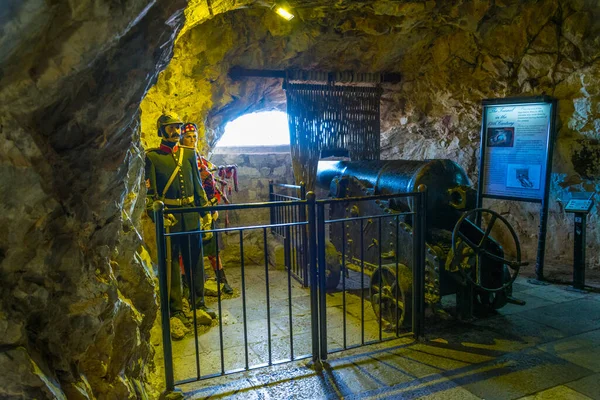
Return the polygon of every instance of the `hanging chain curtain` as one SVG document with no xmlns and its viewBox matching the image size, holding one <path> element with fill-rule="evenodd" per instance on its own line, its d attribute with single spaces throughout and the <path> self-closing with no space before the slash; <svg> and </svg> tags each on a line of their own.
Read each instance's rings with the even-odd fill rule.
<svg viewBox="0 0 600 400">
<path fill-rule="evenodd" d="M 286 83 L 287 110 L 293 166 L 296 183 L 304 182 L 308 190 L 313 190 L 316 178 L 317 164 L 322 150 L 344 149 L 348 151 L 351 159 L 366 160 L 378 160 L 380 156 L 380 100 L 382 92 L 381 87 L 345 86 L 330 84 L 310 84 Z"/>
</svg>

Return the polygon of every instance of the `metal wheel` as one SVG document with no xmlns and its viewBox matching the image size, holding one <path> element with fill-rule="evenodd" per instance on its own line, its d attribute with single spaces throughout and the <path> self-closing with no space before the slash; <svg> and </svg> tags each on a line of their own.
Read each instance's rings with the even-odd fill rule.
<svg viewBox="0 0 600 400">
<path fill-rule="evenodd" d="M 478 307 L 485 310 L 495 310 L 501 308 L 508 303 L 508 297 L 512 295 L 512 286 L 502 291 L 491 292 L 479 289 L 476 289 L 474 293 L 474 304 L 476 308 Z M 507 267 L 503 265 L 503 283 L 510 281 L 511 277 Z"/>
<path fill-rule="evenodd" d="M 459 269 L 464 278 L 480 289 L 487 292 L 496 292 L 503 291 L 510 287 L 518 275 L 520 267 L 529 264 L 521 262 L 521 250 L 519 240 L 513 228 L 507 220 L 495 211 L 483 208 L 479 208 L 465 212 L 459 219 L 454 228 L 452 235 L 452 250 L 453 254 L 458 254 L 458 238 L 476 254 L 475 272 L 475 279 L 463 268 Z M 515 245 L 516 253 L 515 259 L 511 260 L 497 255 L 487 250 L 486 246 L 492 229 L 498 220 L 504 224 L 510 233 Z M 482 285 L 481 278 L 481 258 L 487 258 L 503 264 L 505 266 L 512 271 L 510 279 L 504 281 L 500 287 L 494 288 L 489 288 Z M 478 213 L 482 216 L 488 213 L 491 217 L 486 230 L 478 243 L 474 243 L 471 239 L 461 232 L 461 228 L 469 216 L 477 216 Z"/>
<path fill-rule="evenodd" d="M 406 324 L 411 324 L 412 306 L 412 299 L 410 295 L 410 289 L 411 279 L 406 283 L 406 273 L 409 269 L 403 265 L 399 265 L 399 271 L 400 279 L 397 279 L 395 266 L 384 266 L 376 270 L 371 277 L 370 286 L 370 298 L 373 309 L 377 317 L 381 322 L 385 329 L 391 331 L 398 330 Z"/>
</svg>

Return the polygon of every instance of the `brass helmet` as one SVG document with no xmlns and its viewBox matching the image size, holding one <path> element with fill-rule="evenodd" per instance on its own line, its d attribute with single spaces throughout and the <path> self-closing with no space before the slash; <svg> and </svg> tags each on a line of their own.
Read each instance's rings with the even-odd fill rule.
<svg viewBox="0 0 600 400">
<path fill-rule="evenodd" d="M 180 117 L 173 113 L 165 113 L 158 118 L 157 123 L 158 136 L 163 136 L 163 131 L 165 126 L 175 124 L 181 125 L 184 123 Z"/>
</svg>

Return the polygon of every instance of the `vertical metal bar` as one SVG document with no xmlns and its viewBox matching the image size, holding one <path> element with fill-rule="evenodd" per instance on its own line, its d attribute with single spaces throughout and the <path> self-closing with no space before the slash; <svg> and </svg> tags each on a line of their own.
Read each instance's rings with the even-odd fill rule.
<svg viewBox="0 0 600 400">
<path fill-rule="evenodd" d="M 277 207 L 274 212 L 275 216 L 275 223 L 278 224 L 280 223 L 280 213 L 281 211 L 279 207 Z M 278 235 L 280 233 L 279 231 L 279 227 L 275 226 L 275 231 Z M 280 200 L 277 195 L 274 195 L 275 200 L 278 201 Z"/>
<path fill-rule="evenodd" d="M 425 214 L 427 189 L 425 185 L 420 185 L 415 200 L 417 205 L 414 217 L 415 224 L 413 234 L 414 256 L 413 281 L 413 332 L 415 337 L 419 338 L 423 336 L 424 332 L 424 286 L 425 258 L 426 216 Z"/>
<path fill-rule="evenodd" d="M 421 337 L 424 336 L 425 330 L 425 279 L 426 257 L 426 246 L 427 224 L 427 190 L 427 186 L 423 184 L 418 188 L 421 193 L 421 203 L 420 224 L 421 228 L 420 235 L 420 240 L 421 246 L 419 250 L 420 254 L 421 269 L 421 273 L 419 276 L 420 280 L 419 285 L 421 294 L 419 307 L 420 309 L 420 322 L 419 329 Z"/>
<path fill-rule="evenodd" d="M 160 305 L 162 332 L 166 390 L 169 391 L 174 391 L 174 378 L 173 367 L 172 346 L 170 332 L 170 311 L 169 307 L 170 301 L 168 297 L 167 278 L 167 272 L 166 268 L 172 268 L 166 265 L 166 243 L 164 233 L 164 203 L 158 201 L 153 203 L 154 216 L 157 245 L 158 268 L 159 282 Z"/>
<path fill-rule="evenodd" d="M 399 337 L 400 326 L 399 321 L 399 309 L 398 305 L 401 289 L 401 285 L 399 273 L 399 215 L 396 215 L 395 219 L 396 223 L 396 231 L 395 250 L 395 263 L 396 281 L 397 281 L 395 298 L 396 304 L 396 313 L 395 318 L 396 332 L 396 336 Z M 405 316 L 406 307 L 406 298 L 403 298 L 403 313 Z"/>
<path fill-rule="evenodd" d="M 317 203 L 317 222 L 318 254 L 319 259 L 318 262 L 319 289 L 319 304 L 320 326 L 320 356 L 322 360 L 327 359 L 327 323 L 326 300 L 326 274 L 325 241 L 325 203 Z"/>
<path fill-rule="evenodd" d="M 308 246 L 307 228 L 304 224 L 300 227 L 301 239 L 301 247 L 300 245 L 301 253 L 301 267 L 303 271 L 303 286 L 305 287 L 309 286 L 308 258 L 309 244 Z M 306 200 L 307 198 L 306 188 L 304 182 L 301 182 L 300 196 L 301 200 Z M 299 210 L 300 216 L 300 221 L 307 221 L 306 211 L 305 207 L 301 206 Z"/>
<path fill-rule="evenodd" d="M 412 230 L 413 252 L 412 287 L 412 321 L 411 326 L 413 335 L 415 338 L 419 338 L 419 334 L 418 330 L 419 324 L 419 296 L 421 295 L 419 292 L 419 271 L 421 263 L 419 258 L 420 254 L 419 250 L 420 246 L 420 217 L 419 213 L 420 207 L 420 193 L 418 193 L 413 195 L 413 203 L 415 206 L 412 211 L 413 231 Z"/>
<path fill-rule="evenodd" d="M 192 257 L 191 235 L 187 233 L 188 247 L 188 263 L 190 274 L 188 278 L 188 283 L 190 292 L 190 296 L 191 300 L 190 309 L 193 310 L 192 316 L 193 316 L 194 333 L 196 360 L 197 377 L 198 381 L 201 378 L 200 369 L 199 348 L 198 337 L 197 319 L 196 310 L 195 303 L 196 305 L 195 287 L 194 283 L 195 279 L 193 268 Z M 202 242 L 201 239 L 199 245 L 202 252 Z M 184 269 L 185 272 L 185 266 Z"/>
<path fill-rule="evenodd" d="M 293 332 L 293 324 L 292 301 L 291 271 L 290 265 L 291 261 L 291 245 L 290 234 L 291 230 L 289 224 L 286 228 L 286 235 L 284 245 L 284 254 L 285 264 L 287 267 L 287 275 L 288 297 L 289 326 L 290 334 L 290 360 L 294 360 Z"/>
<path fill-rule="evenodd" d="M 574 249 L 573 288 L 580 290 L 585 290 L 585 265 L 586 251 L 585 247 L 586 237 L 586 225 L 587 215 L 583 213 L 574 213 Z"/>
<path fill-rule="evenodd" d="M 243 244 L 243 232 L 241 229 L 239 230 L 241 269 L 241 282 L 242 298 L 243 316 L 244 338 L 245 360 L 245 369 L 248 371 L 249 367 L 248 340 L 247 325 L 246 292 L 245 277 L 244 247 Z"/>
<path fill-rule="evenodd" d="M 382 341 L 382 299 L 383 295 L 382 286 L 382 278 L 383 273 L 382 266 L 382 253 L 381 255 L 383 245 L 382 240 L 382 217 L 380 216 L 377 218 L 378 222 L 378 226 L 379 260 L 378 258 L 379 266 L 379 325 L 379 341 Z"/>
<path fill-rule="evenodd" d="M 548 209 L 551 181 L 551 177 L 553 152 L 555 137 L 555 125 L 557 109 L 557 103 L 556 99 L 551 99 L 551 110 L 550 123 L 548 137 L 548 143 L 547 148 L 548 150 L 545 173 L 546 172 L 543 197 L 540 212 L 540 227 L 538 239 L 538 248 L 536 260 L 536 279 L 540 281 L 544 280 L 544 268 L 545 250 L 548 216 Z"/>
<path fill-rule="evenodd" d="M 346 229 L 344 221 L 342 221 L 342 250 L 342 286 L 343 290 L 342 294 L 343 306 L 343 348 L 347 350 L 347 342 L 346 319 Z"/>
<path fill-rule="evenodd" d="M 263 228 L 263 241 L 264 247 L 265 269 L 266 290 L 267 310 L 267 320 L 268 342 L 268 366 L 272 365 L 272 359 L 271 326 L 270 303 L 270 295 L 268 265 L 268 250 L 267 233 L 266 228 Z"/>
<path fill-rule="evenodd" d="M 365 332 L 364 325 L 364 237 L 363 233 L 364 227 L 364 220 L 360 218 L 360 243 L 361 265 L 361 343 L 363 346 L 365 342 L 364 337 Z"/>
<path fill-rule="evenodd" d="M 220 261 L 218 232 L 213 232 L 215 242 L 216 252 L 216 269 L 215 274 L 216 274 L 218 305 L 219 331 L 220 350 L 221 364 L 221 373 L 224 374 L 225 373 L 224 358 L 224 347 L 223 330 L 222 311 L 222 307 L 221 290 L 220 286 L 221 282 L 221 277 L 219 273 L 218 274 Z"/>
<path fill-rule="evenodd" d="M 292 238 L 293 248 L 291 255 L 291 261 L 293 264 L 294 271 L 296 275 L 300 280 L 305 279 L 302 275 L 303 272 L 299 261 L 299 257 L 301 253 L 300 245 L 301 245 L 300 241 L 299 232 L 299 226 L 292 226 L 290 234 Z M 293 209 L 293 218 L 292 222 L 299 222 L 299 217 L 298 208 L 296 205 Z"/>
<path fill-rule="evenodd" d="M 485 162 L 486 144 L 487 144 L 485 127 L 487 124 L 487 107 L 483 105 L 482 116 L 482 122 L 480 134 L 480 147 L 479 170 L 479 176 L 477 188 L 477 197 L 476 208 L 482 208 L 483 200 L 484 178 L 486 178 L 482 175 L 485 170 Z M 478 213 L 476 217 L 475 224 L 480 227 L 481 225 L 481 213 Z"/>
<path fill-rule="evenodd" d="M 287 206 L 287 219 L 286 224 L 289 223 L 293 222 L 294 218 L 293 217 L 293 206 Z M 286 225 L 284 228 L 284 235 L 286 238 L 289 236 L 290 243 L 294 243 L 293 240 L 293 235 L 292 231 L 287 229 L 290 225 Z M 289 269 L 293 269 L 294 274 L 297 275 L 297 271 L 293 262 L 289 262 L 288 267 Z"/>
<path fill-rule="evenodd" d="M 320 363 L 319 329 L 318 304 L 318 291 L 317 268 L 317 234 L 315 216 L 315 194 L 312 192 L 307 193 L 308 221 L 308 233 L 310 276 L 310 290 L 311 312 L 312 353 L 312 360 L 316 363 Z"/>
<path fill-rule="evenodd" d="M 273 180 L 269 180 L 269 202 L 273 202 L 274 198 L 273 193 L 274 193 Z M 273 225 L 275 224 L 274 210 L 272 206 L 269 209 L 270 220 L 270 224 Z M 271 232 L 275 234 L 275 228 L 271 226 Z"/>
<path fill-rule="evenodd" d="M 282 207 L 278 207 L 278 224 L 281 224 L 284 220 L 284 208 Z M 280 225 L 277 228 L 278 235 L 283 236 L 283 233 Z M 281 201 L 283 201 L 283 199 L 279 196 L 278 200 Z"/>
</svg>

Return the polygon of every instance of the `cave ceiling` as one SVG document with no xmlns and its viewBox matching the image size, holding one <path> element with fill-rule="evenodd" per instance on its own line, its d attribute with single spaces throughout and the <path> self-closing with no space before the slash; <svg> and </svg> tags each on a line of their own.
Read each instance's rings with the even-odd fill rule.
<svg viewBox="0 0 600 400">
<path fill-rule="evenodd" d="M 424 137 L 439 136 L 439 130 L 445 130 L 451 140 L 454 135 L 462 141 L 471 141 L 478 133 L 453 133 L 458 126 L 476 126 L 479 116 L 479 105 L 482 98 L 518 95 L 561 94 L 563 80 L 576 79 L 572 73 L 592 65 L 600 55 L 598 39 L 585 40 L 599 29 L 594 23 L 593 2 L 544 0 L 536 1 L 289 1 L 296 16 L 291 22 L 284 21 L 267 7 L 268 2 L 190 1 L 185 13 L 186 22 L 177 39 L 172 60 L 142 104 L 142 139 L 147 146 L 156 144 L 154 122 L 163 110 L 172 110 L 205 126 L 205 148 L 215 143 L 227 122 L 247 112 L 285 108 L 285 99 L 280 79 L 255 78 L 233 81 L 227 74 L 230 68 L 236 66 L 252 69 L 293 69 L 366 72 L 398 72 L 403 78 L 399 85 L 386 85 L 382 108 L 382 128 L 387 131 L 403 118 Z"/>
<path fill-rule="evenodd" d="M 525 50 L 516 48 L 506 52 L 508 60 L 495 59 L 494 52 L 503 38 L 502 24 L 520 23 L 522 19 L 535 19 L 532 35 L 545 25 L 556 7 L 549 4 L 547 16 L 532 16 L 537 11 L 532 7 L 525 13 L 519 4 L 494 13 L 496 19 L 486 22 L 484 17 L 496 7 L 487 2 L 412 2 L 408 1 L 348 2 L 290 2 L 296 17 L 288 23 L 260 3 L 247 2 L 241 7 L 227 9 L 224 2 L 212 2 L 213 16 L 209 13 L 206 1 L 190 2 L 186 14 L 186 23 L 178 37 L 171 63 L 143 104 L 143 131 L 152 132 L 153 122 L 162 110 L 172 108 L 186 118 L 205 122 L 207 130 L 206 142 L 214 142 L 226 122 L 247 112 L 286 107 L 280 80 L 252 78 L 234 82 L 226 75 L 233 65 L 253 69 L 300 69 L 330 71 L 379 72 L 401 72 L 403 85 L 390 91 L 406 88 L 416 90 L 427 85 L 428 90 L 453 91 L 452 85 L 465 85 L 450 74 L 474 74 L 484 61 L 477 61 L 482 49 L 488 49 L 487 64 L 502 63 L 502 75 L 516 74 L 513 62 Z M 490 86 L 490 81 L 470 82 L 470 97 L 462 100 L 478 100 Z"/>
</svg>

